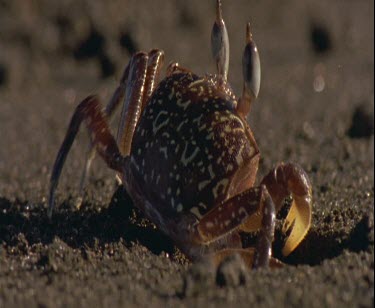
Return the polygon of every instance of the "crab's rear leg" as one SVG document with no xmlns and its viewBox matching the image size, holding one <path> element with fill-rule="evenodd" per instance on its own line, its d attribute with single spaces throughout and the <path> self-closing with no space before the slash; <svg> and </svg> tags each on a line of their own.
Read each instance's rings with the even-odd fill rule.
<svg viewBox="0 0 375 308">
<path fill-rule="evenodd" d="M 129 75 L 126 86 L 126 93 L 117 133 L 117 143 L 122 154 L 126 156 L 130 154 L 132 143 L 134 133 L 140 117 L 143 110 L 149 101 L 156 84 L 156 79 L 158 78 L 164 59 L 164 52 L 157 49 L 152 49 L 149 54 L 142 52 L 138 52 L 133 56 L 129 65 Z M 121 176 L 117 175 L 117 179 L 121 183 Z"/>
<path fill-rule="evenodd" d="M 134 99 L 134 96 L 128 95 L 123 106 L 136 105 L 135 109 L 139 108 L 139 104 L 141 103 L 141 110 L 143 110 L 153 91 L 163 63 L 164 55 L 163 51 L 157 49 L 153 49 L 148 54 L 147 68 L 144 85 L 144 90 L 140 86 L 143 84 L 137 84 L 138 88 L 136 89 L 127 89 L 128 81 L 134 78 L 139 78 L 139 69 L 137 74 L 134 69 L 135 61 L 131 60 L 129 64 L 127 65 L 121 78 L 119 84 L 106 107 L 105 106 L 104 112 L 108 119 L 110 120 L 115 111 L 119 105 L 124 99 L 126 91 L 135 91 L 142 92 L 138 95 L 143 95 L 141 100 L 138 100 L 139 96 Z M 79 208 L 83 199 L 83 192 L 86 180 L 93 160 L 95 156 L 95 151 L 94 146 L 90 143 L 86 156 L 85 164 L 80 183 L 79 193 L 79 197 L 75 205 Z M 136 54 L 132 57 L 140 57 L 140 54 Z M 133 97 L 135 102 L 129 101 Z M 133 74 L 129 77 L 129 71 Z M 142 62 L 141 66 L 145 65 Z M 134 110 L 134 108 L 129 110 Z"/>
<path fill-rule="evenodd" d="M 142 112 L 147 104 L 156 86 L 160 73 L 162 67 L 164 62 L 164 51 L 157 49 L 152 49 L 148 54 L 148 62 L 147 67 L 146 78 L 144 87 L 144 91 L 142 102 Z"/>
<path fill-rule="evenodd" d="M 104 159 L 108 166 L 118 172 L 122 172 L 123 170 L 126 158 L 121 155 L 116 142 L 109 129 L 105 115 L 102 110 L 99 100 L 96 96 L 89 96 L 78 105 L 72 117 L 64 140 L 57 155 L 51 176 L 50 185 L 48 216 L 51 217 L 54 205 L 55 192 L 64 163 L 81 124 L 83 122 L 84 122 L 91 136 L 92 142 L 99 154 Z"/>
<path fill-rule="evenodd" d="M 253 253 L 247 252 L 242 252 L 246 257 L 246 262 L 255 268 L 268 266 L 272 253 L 272 243 L 274 238 L 275 218 L 275 208 L 272 199 L 269 194 L 265 185 L 258 187 L 253 187 L 225 201 L 221 204 L 217 206 L 201 218 L 199 222 L 195 227 L 195 234 L 194 241 L 200 244 L 208 244 L 223 237 L 236 230 L 247 220 L 254 215 L 261 215 L 261 221 L 260 232 L 255 249 Z M 220 252 L 214 257 L 220 259 L 222 254 L 226 254 L 224 251 Z M 234 249 L 233 253 L 239 250 Z"/>
<path fill-rule="evenodd" d="M 127 65 L 125 69 L 118 85 L 110 100 L 104 109 L 104 113 L 109 122 L 116 110 L 122 100 L 124 99 L 126 87 L 126 83 L 128 78 L 129 70 L 129 65 Z M 90 143 L 87 150 L 84 168 L 81 177 L 79 189 L 79 196 L 76 202 L 76 206 L 78 209 L 81 205 L 83 198 L 83 192 L 85 185 L 91 166 L 91 164 L 95 157 L 95 149 L 94 144 Z"/>
<path fill-rule="evenodd" d="M 146 52 L 138 52 L 131 59 L 129 71 L 129 77 L 126 86 L 125 102 L 122 109 L 119 127 L 118 126 L 117 140 L 120 150 L 123 155 L 129 155 L 131 150 L 131 146 L 134 132 L 142 111 L 144 97 L 151 94 L 154 84 L 153 82 L 149 83 L 147 80 L 147 72 L 149 56 Z M 150 89 L 147 89 L 145 94 L 146 87 Z"/>
</svg>

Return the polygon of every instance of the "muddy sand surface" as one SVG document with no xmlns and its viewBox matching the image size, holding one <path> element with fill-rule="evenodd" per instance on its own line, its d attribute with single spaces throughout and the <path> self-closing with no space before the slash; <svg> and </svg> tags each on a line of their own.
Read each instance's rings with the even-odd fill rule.
<svg viewBox="0 0 375 308">
<path fill-rule="evenodd" d="M 279 161 L 298 162 L 308 173 L 313 184 L 314 207 L 311 230 L 296 251 L 286 259 L 281 256 L 282 238 L 278 223 L 273 254 L 287 264 L 280 270 L 243 271 L 241 262 L 234 258 L 226 261 L 217 271 L 202 263 L 190 264 L 169 239 L 142 217 L 121 187 L 117 187 L 114 175 L 99 158 L 95 160 L 82 208 L 78 210 L 74 208 L 87 145 L 87 133 L 80 132 L 65 165 L 57 194 L 57 209 L 51 222 L 46 217 L 48 183 L 52 165 L 75 106 L 90 93 L 98 93 L 104 102 L 109 99 L 131 54 L 136 50 L 164 49 L 167 63 L 174 60 L 200 74 L 215 71 L 210 49 L 210 33 L 214 16 L 214 1 L 148 1 L 116 0 L 106 4 L 102 1 L 28 1 L 0 1 L 0 307 L 87 307 L 91 305 L 118 307 L 163 307 L 168 306 L 207 307 L 370 307 L 374 301 L 374 138 L 373 134 L 374 108 L 374 9 L 372 0 L 348 1 L 337 0 L 327 1 L 222 1 L 231 44 L 231 62 L 229 78 L 237 94 L 242 88 L 241 61 L 246 21 L 250 20 L 261 55 L 262 67 L 262 82 L 260 95 L 248 119 L 262 153 L 258 180 Z M 246 235 L 243 239 L 248 246 L 254 242 L 254 236 Z M 283 210 L 277 217 L 281 219 L 287 214 Z"/>
</svg>

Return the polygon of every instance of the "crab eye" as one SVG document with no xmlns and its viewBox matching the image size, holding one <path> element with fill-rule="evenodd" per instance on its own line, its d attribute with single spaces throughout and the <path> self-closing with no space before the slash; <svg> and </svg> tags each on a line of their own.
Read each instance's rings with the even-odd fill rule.
<svg viewBox="0 0 375 308">
<path fill-rule="evenodd" d="M 244 50 L 242 62 L 243 68 L 243 74 L 244 82 L 246 89 L 248 93 L 252 99 L 256 99 L 258 95 L 260 87 L 261 75 L 261 68 L 258 50 L 256 45 L 252 38 L 252 35 L 250 29 L 250 25 L 248 22 L 247 26 L 246 37 L 246 45 Z"/>
</svg>

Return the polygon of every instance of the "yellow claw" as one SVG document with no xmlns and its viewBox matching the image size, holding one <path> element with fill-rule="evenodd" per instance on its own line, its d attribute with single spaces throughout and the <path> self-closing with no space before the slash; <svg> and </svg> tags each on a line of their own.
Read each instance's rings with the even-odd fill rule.
<svg viewBox="0 0 375 308">
<path fill-rule="evenodd" d="M 285 234 L 291 229 L 292 229 L 290 234 L 286 241 L 282 251 L 283 256 L 288 256 L 300 243 L 306 235 L 309 229 L 311 224 L 312 208 L 312 196 L 310 191 L 308 195 L 302 196 L 297 196 L 293 195 L 293 202 L 282 228 L 282 232 Z"/>
</svg>

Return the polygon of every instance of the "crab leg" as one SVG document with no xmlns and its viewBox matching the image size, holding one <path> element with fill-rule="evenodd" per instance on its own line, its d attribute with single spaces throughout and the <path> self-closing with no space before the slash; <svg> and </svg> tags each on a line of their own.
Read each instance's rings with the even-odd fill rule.
<svg viewBox="0 0 375 308">
<path fill-rule="evenodd" d="M 105 113 L 108 118 L 111 118 L 114 112 L 117 108 L 120 103 L 124 98 L 125 97 L 126 85 L 128 79 L 129 73 L 129 65 L 127 65 L 120 80 L 119 84 L 112 96 L 110 101 L 108 103 L 105 108 Z"/>
<path fill-rule="evenodd" d="M 144 109 L 145 105 L 152 93 L 155 87 L 155 83 L 160 72 L 163 63 L 164 55 L 163 51 L 154 49 L 149 52 L 148 56 L 149 56 L 147 67 L 147 74 L 145 84 L 144 95 L 142 101 L 142 110 Z M 109 120 L 111 119 L 113 114 L 117 108 L 120 103 L 124 99 L 125 95 L 126 87 L 128 81 L 130 62 L 126 67 L 121 78 L 118 86 L 111 98 L 104 111 Z M 93 160 L 95 156 L 95 151 L 94 146 L 90 144 L 87 151 L 84 169 L 81 178 L 79 192 L 79 197 L 76 203 L 77 208 L 79 208 L 82 202 L 83 198 L 83 191 L 88 174 Z"/>
<path fill-rule="evenodd" d="M 91 135 L 91 140 L 102 158 L 104 159 L 108 166 L 118 172 L 122 172 L 125 159 L 120 153 L 116 142 L 109 129 L 106 118 L 101 110 L 101 106 L 99 100 L 96 96 L 89 96 L 78 105 L 73 115 L 64 140 L 61 146 L 55 161 L 50 181 L 50 188 L 49 201 L 48 216 L 51 217 L 54 206 L 54 195 L 63 166 L 67 156 L 81 124 L 84 121 L 88 130 Z"/>
<path fill-rule="evenodd" d="M 117 135 L 117 140 L 121 153 L 126 156 L 130 154 L 132 139 L 142 108 L 142 102 L 147 71 L 148 54 L 144 52 L 137 52 L 131 59 L 129 66 L 129 74 L 126 86 L 125 102 L 124 102 L 121 114 L 120 122 Z"/>
<path fill-rule="evenodd" d="M 290 254 L 299 244 L 302 241 L 310 227 L 311 222 L 312 200 L 312 189 L 310 181 L 306 173 L 300 166 L 290 163 L 285 164 L 281 164 L 272 170 L 269 174 L 265 176 L 261 183 L 266 186 L 275 204 L 276 212 L 282 207 L 284 199 L 290 195 L 292 195 L 293 200 L 292 205 L 289 211 L 282 228 L 282 232 L 285 234 L 291 230 L 290 234 L 286 241 L 282 251 L 283 255 L 286 256 Z"/>
<path fill-rule="evenodd" d="M 201 218 L 199 222 L 195 227 L 195 241 L 202 244 L 208 244 L 237 229 L 247 220 L 254 215 L 261 215 L 261 220 L 260 233 L 253 258 L 253 267 L 261 267 L 268 266 L 271 255 L 272 244 L 274 236 L 275 220 L 275 208 L 272 200 L 267 190 L 266 186 L 262 185 L 261 187 L 254 187 L 249 189 L 244 192 L 233 197 L 217 206 Z"/>
<path fill-rule="evenodd" d="M 112 116 L 120 103 L 124 99 L 126 87 L 126 83 L 128 78 L 129 70 L 129 65 L 127 65 L 120 80 L 119 84 L 112 96 L 111 99 L 104 109 L 104 112 L 109 121 L 111 120 Z M 93 159 L 95 158 L 95 149 L 94 144 L 90 143 L 87 150 L 84 169 L 82 173 L 80 182 L 79 191 L 79 196 L 76 202 L 76 206 L 78 209 L 81 205 L 83 198 L 83 192 L 87 177 L 89 173 Z"/>
<path fill-rule="evenodd" d="M 216 5 L 216 19 L 213 26 L 211 34 L 211 45 L 212 55 L 215 61 L 218 73 L 222 78 L 224 82 L 227 80 L 228 71 L 229 67 L 229 40 L 227 30 L 224 21 L 222 17 L 221 0 L 217 0 Z"/>
<path fill-rule="evenodd" d="M 149 101 L 149 100 L 156 85 L 156 82 L 160 74 L 161 69 L 164 61 L 164 52 L 158 49 L 154 49 L 149 52 L 148 56 L 147 73 L 144 88 L 144 93 L 142 101 L 142 112 Z"/>
</svg>

